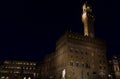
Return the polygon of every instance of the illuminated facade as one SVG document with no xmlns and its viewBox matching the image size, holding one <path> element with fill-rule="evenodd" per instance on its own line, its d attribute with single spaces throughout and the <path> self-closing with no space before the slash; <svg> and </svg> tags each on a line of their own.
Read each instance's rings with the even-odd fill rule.
<svg viewBox="0 0 120 79">
<path fill-rule="evenodd" d="M 44 63 L 40 66 L 42 67 L 41 74 L 41 78 L 44 79 L 50 79 L 48 78 L 55 79 L 107 79 L 108 77 L 108 68 L 106 54 L 106 47 L 105 42 L 99 39 L 95 38 L 94 33 L 94 17 L 92 14 L 92 10 L 91 6 L 87 3 L 86 2 L 83 6 L 82 23 L 83 21 L 84 27 L 84 36 L 80 34 L 72 32 L 67 32 L 58 40 L 56 44 L 56 48 L 55 52 L 45 58 Z"/>
<path fill-rule="evenodd" d="M 39 77 L 38 72 L 36 68 L 36 62 L 24 61 L 3 61 L 5 62 L 1 63 L 0 70 L 0 79 L 37 79 L 38 75 Z"/>
</svg>

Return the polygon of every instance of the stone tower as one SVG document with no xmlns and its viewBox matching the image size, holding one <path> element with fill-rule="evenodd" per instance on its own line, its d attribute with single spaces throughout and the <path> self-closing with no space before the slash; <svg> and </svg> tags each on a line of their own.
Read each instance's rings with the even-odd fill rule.
<svg viewBox="0 0 120 79">
<path fill-rule="evenodd" d="M 59 79 L 61 78 L 63 79 L 61 74 L 64 69 L 66 73 L 64 76 L 65 79 L 107 79 L 108 75 L 108 70 L 106 54 L 106 46 L 105 42 L 99 39 L 95 38 L 94 37 L 94 17 L 93 15 L 91 6 L 87 3 L 84 3 L 83 7 L 82 20 L 82 21 L 84 25 L 84 36 L 80 34 L 73 32 L 66 32 L 57 42 L 56 46 L 56 50 L 55 54 L 56 54 L 55 60 L 56 66 L 56 76 L 59 77 L 55 79 Z"/>
<path fill-rule="evenodd" d="M 46 78 L 42 78 L 45 79 L 51 78 L 56 79 L 107 79 L 108 75 L 108 70 L 106 54 L 106 45 L 104 41 L 96 38 L 94 38 L 94 27 L 93 22 L 94 24 L 94 18 L 92 14 L 92 11 L 91 6 L 89 6 L 86 2 L 83 6 L 83 9 L 82 20 L 84 24 L 84 35 L 82 35 L 78 33 L 72 32 L 67 32 L 58 40 L 56 44 L 56 48 L 55 52 L 48 56 L 45 60 L 45 64 L 43 69 L 44 71 L 42 72 L 45 72 L 44 77 L 48 77 Z"/>
<path fill-rule="evenodd" d="M 86 4 L 85 2 L 82 8 L 83 12 L 82 10 L 83 14 L 82 12 L 82 21 L 84 25 L 84 36 L 88 36 L 93 38 L 94 36 L 94 17 L 92 12 L 92 8 L 91 5 L 86 2 Z"/>
</svg>

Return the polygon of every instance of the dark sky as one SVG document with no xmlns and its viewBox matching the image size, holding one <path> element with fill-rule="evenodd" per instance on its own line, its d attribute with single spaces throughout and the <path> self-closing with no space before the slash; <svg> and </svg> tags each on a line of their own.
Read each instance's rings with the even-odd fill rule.
<svg viewBox="0 0 120 79">
<path fill-rule="evenodd" d="M 39 61 L 40 60 L 47 54 L 54 52 L 55 48 L 55 44 L 58 39 L 66 30 L 70 30 L 70 29 L 75 32 L 82 33 L 83 35 L 83 25 L 81 21 L 81 13 L 82 9 L 81 7 L 84 1 L 86 0 L 37 0 L 39 1 L 34 0 L 30 0 L 26 1 L 22 0 L 16 0 L 15 2 L 10 0 L 9 1 L 5 1 L 1 2 L 0 8 L 1 6 L 0 13 L 0 60 L 8 59 L 35 60 Z M 107 45 L 107 55 L 109 56 L 120 53 L 120 40 L 120 29 L 119 31 L 120 23 L 120 8 L 119 0 L 88 0 L 93 6 L 93 10 L 95 17 L 95 34 L 97 38 L 100 38 L 106 41 Z"/>
</svg>

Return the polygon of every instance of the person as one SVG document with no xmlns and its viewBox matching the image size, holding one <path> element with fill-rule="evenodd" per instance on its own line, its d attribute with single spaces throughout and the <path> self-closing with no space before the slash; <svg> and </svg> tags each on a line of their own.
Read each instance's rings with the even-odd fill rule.
<svg viewBox="0 0 120 79">
<path fill-rule="evenodd" d="M 62 72 L 62 79 L 65 79 L 65 75 L 66 73 L 65 68 Z"/>
</svg>

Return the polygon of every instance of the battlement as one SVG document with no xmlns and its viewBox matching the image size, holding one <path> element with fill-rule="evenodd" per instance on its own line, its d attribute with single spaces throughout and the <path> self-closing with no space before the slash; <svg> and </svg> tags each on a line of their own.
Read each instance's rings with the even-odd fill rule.
<svg viewBox="0 0 120 79">
<path fill-rule="evenodd" d="M 83 42 L 95 44 L 100 45 L 105 45 L 105 41 L 102 40 L 97 38 L 91 38 L 87 36 L 84 36 L 78 33 L 72 32 L 67 32 L 62 36 L 61 37 L 58 41 L 57 40 L 56 47 L 58 45 L 62 42 L 66 40 L 71 40 Z"/>
</svg>

